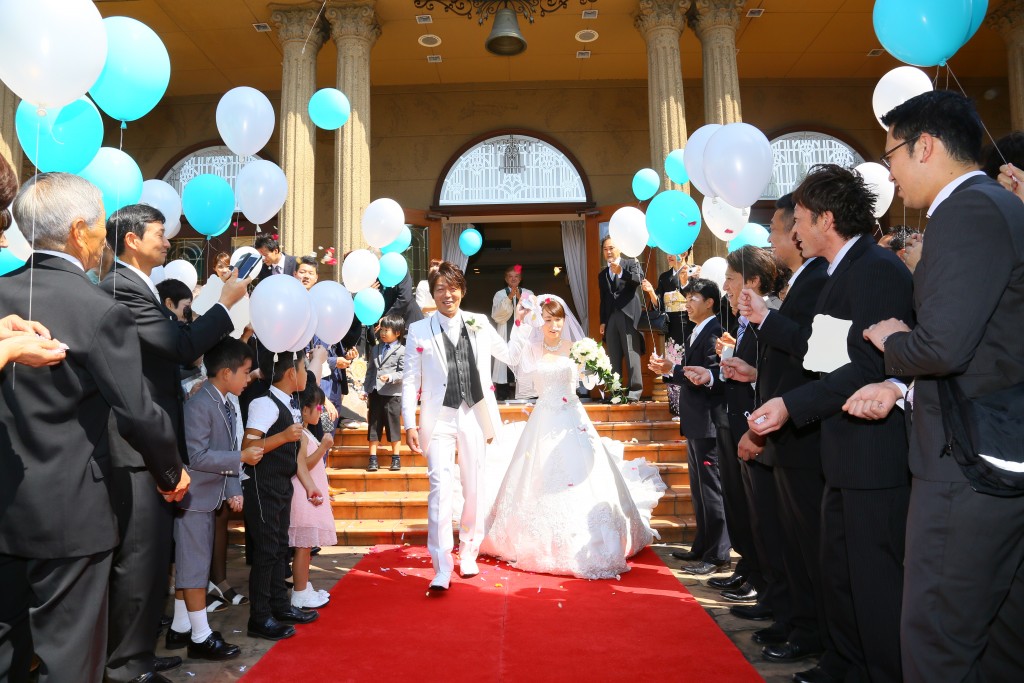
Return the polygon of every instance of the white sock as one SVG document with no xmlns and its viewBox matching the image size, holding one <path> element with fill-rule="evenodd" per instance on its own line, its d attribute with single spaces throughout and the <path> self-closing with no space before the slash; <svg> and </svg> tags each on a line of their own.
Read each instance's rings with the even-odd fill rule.
<svg viewBox="0 0 1024 683">
<path fill-rule="evenodd" d="M 184 633 L 189 631 L 191 627 L 187 609 L 183 599 L 174 599 L 174 611 L 172 623 L 170 627 L 173 631 L 180 633 Z"/>
<path fill-rule="evenodd" d="M 211 635 L 212 631 L 209 626 L 206 611 L 204 609 L 194 612 L 190 611 L 186 614 L 191 625 L 192 634 L 191 639 L 193 643 L 202 643 Z"/>
</svg>

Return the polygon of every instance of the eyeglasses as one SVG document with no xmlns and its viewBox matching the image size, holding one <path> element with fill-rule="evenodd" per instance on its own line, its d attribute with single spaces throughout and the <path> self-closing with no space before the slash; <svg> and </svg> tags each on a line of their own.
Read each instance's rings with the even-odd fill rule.
<svg viewBox="0 0 1024 683">
<path fill-rule="evenodd" d="M 880 157 L 879 161 L 886 169 L 891 170 L 891 166 L 889 158 L 894 152 L 905 145 L 912 144 L 917 141 L 919 136 L 918 136 L 908 139 L 888 150 Z"/>
</svg>

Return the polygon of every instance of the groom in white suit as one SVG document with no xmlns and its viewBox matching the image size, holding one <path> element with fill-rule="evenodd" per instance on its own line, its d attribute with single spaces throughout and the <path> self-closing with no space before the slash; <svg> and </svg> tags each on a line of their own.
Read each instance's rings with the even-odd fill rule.
<svg viewBox="0 0 1024 683">
<path fill-rule="evenodd" d="M 509 364 L 508 345 L 491 325 L 486 315 L 460 311 L 460 304 L 466 292 L 466 282 L 461 269 L 448 262 L 442 262 L 427 278 L 438 314 L 411 324 L 407 333 L 402 399 L 403 420 L 409 447 L 415 452 L 426 452 L 430 487 L 428 497 L 428 549 L 431 554 L 435 576 L 430 584 L 430 591 L 447 591 L 454 568 L 453 550 L 452 507 L 456 446 L 459 454 L 459 468 L 465 501 L 460 526 L 460 573 L 465 579 L 479 573 L 476 559 L 484 534 L 484 514 L 482 497 L 485 448 L 501 424 L 494 388 L 490 381 L 492 357 Z M 418 399 L 420 403 L 420 419 L 417 427 L 416 412 Z"/>
</svg>

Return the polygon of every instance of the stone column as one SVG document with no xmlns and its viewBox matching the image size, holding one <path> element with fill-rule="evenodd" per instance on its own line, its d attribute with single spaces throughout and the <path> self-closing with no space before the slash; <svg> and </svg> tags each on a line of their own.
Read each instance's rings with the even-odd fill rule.
<svg viewBox="0 0 1024 683">
<path fill-rule="evenodd" d="M 272 5 L 271 19 L 277 30 L 283 53 L 280 119 L 280 164 L 288 180 L 288 196 L 279 217 L 278 229 L 282 251 L 294 255 L 307 254 L 314 250 L 315 128 L 308 115 L 308 103 L 316 88 L 316 56 L 326 40 L 326 28 L 318 20 L 318 7 Z"/>
<path fill-rule="evenodd" d="M 331 34 L 337 48 L 337 88 L 347 96 L 351 105 L 351 118 L 338 132 L 335 145 L 335 161 L 334 234 L 339 256 L 346 251 L 367 246 L 361 231 L 361 215 L 371 199 L 370 154 L 370 52 L 381 32 L 372 1 L 329 5 L 325 15 L 330 24 Z"/>
<path fill-rule="evenodd" d="M 691 20 L 693 29 L 702 44 L 703 68 L 703 82 L 705 109 L 705 123 L 727 124 L 741 121 L 741 102 L 736 55 L 736 32 L 740 19 L 740 11 L 746 0 L 696 0 L 696 11 Z"/>
<path fill-rule="evenodd" d="M 1007 47 L 1009 95 L 1011 108 L 1011 126 L 1013 130 L 1024 130 L 1024 0 L 1006 0 L 1001 6 L 991 11 L 985 21 L 1001 34 Z"/>
<path fill-rule="evenodd" d="M 0 81 L 0 154 L 12 167 L 16 176 L 20 179 L 23 154 L 16 135 L 15 124 L 15 115 L 20 99 L 4 84 Z"/>
</svg>

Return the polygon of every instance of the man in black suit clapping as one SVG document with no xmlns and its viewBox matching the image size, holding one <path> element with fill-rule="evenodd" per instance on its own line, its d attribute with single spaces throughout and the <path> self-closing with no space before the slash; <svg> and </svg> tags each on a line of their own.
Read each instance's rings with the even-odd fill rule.
<svg viewBox="0 0 1024 683">
<path fill-rule="evenodd" d="M 608 266 L 599 273 L 600 311 L 600 333 L 603 337 L 613 370 L 621 373 L 624 356 L 628 367 L 628 399 L 632 402 L 639 400 L 642 392 L 642 381 L 640 357 L 643 350 L 643 339 L 636 327 L 641 313 L 641 304 L 636 292 L 643 279 L 643 275 L 639 262 L 631 258 L 623 257 L 611 237 L 607 235 L 602 241 L 602 250 Z"/>
</svg>

